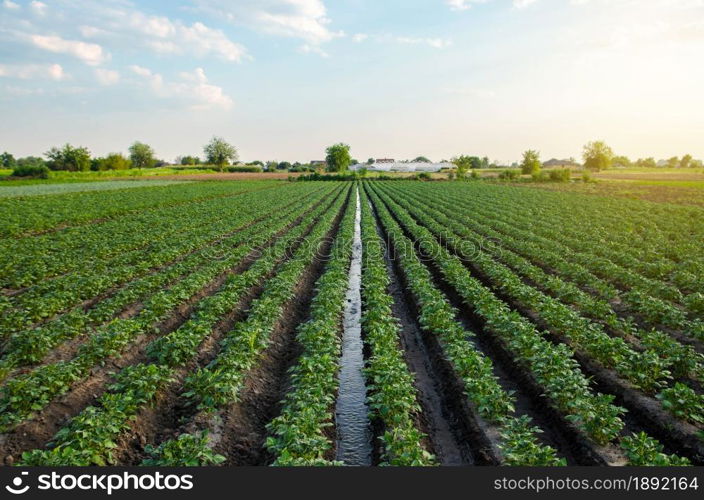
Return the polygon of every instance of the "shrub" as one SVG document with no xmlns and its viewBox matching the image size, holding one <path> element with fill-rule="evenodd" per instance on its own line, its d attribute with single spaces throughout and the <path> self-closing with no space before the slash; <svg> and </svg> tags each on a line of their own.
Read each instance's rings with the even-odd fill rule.
<svg viewBox="0 0 704 500">
<path fill-rule="evenodd" d="M 557 169 L 549 171 L 549 177 L 550 181 L 555 182 L 568 183 L 571 179 L 571 171 L 568 169 Z"/>
<path fill-rule="evenodd" d="M 532 173 L 531 177 L 534 182 L 545 182 L 549 180 L 550 178 L 547 173 L 540 171 Z"/>
<path fill-rule="evenodd" d="M 28 177 L 46 179 L 49 177 L 49 168 L 44 165 L 25 165 L 21 166 L 17 166 L 13 171 L 12 175 L 16 177 Z"/>
<path fill-rule="evenodd" d="M 244 166 L 230 166 L 225 168 L 226 172 L 253 173 L 260 173 L 264 171 L 260 166 L 250 165 Z"/>
<path fill-rule="evenodd" d="M 519 171 L 515 170 L 504 170 L 499 174 L 498 178 L 501 180 L 505 180 L 510 181 L 515 180 L 520 176 Z"/>
</svg>

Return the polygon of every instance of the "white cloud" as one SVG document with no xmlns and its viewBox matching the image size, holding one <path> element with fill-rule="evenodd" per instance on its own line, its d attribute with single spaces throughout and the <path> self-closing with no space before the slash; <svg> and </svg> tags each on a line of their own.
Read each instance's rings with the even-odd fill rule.
<svg viewBox="0 0 704 500">
<path fill-rule="evenodd" d="M 37 64 L 15 65 L 4 65 L 0 64 L 0 77 L 6 77 L 22 79 L 32 79 L 43 78 L 58 81 L 67 79 L 68 75 L 64 71 L 62 67 L 58 64 L 39 65 Z"/>
<path fill-rule="evenodd" d="M 118 71 L 105 69 L 101 68 L 97 68 L 95 71 L 96 78 L 101 85 L 108 86 L 118 83 L 120 79 L 120 75 Z"/>
<path fill-rule="evenodd" d="M 34 88 L 20 87 L 7 85 L 3 87 L 4 93 L 11 96 L 20 97 L 33 96 L 38 95 L 42 95 L 46 92 L 41 88 Z"/>
<path fill-rule="evenodd" d="M 169 82 L 165 81 L 162 75 L 153 72 L 149 69 L 138 65 L 131 65 L 130 70 L 144 81 L 158 98 L 180 100 L 189 102 L 191 109 L 207 109 L 218 108 L 227 110 L 233 106 L 233 100 L 225 94 L 222 88 L 209 83 L 203 68 L 197 68 L 192 72 L 183 72 L 179 74 L 180 81 Z"/>
<path fill-rule="evenodd" d="M 83 25 L 78 27 L 79 31 L 84 38 L 92 38 L 103 35 L 107 34 L 107 32 L 100 28 L 93 26 Z"/>
<path fill-rule="evenodd" d="M 312 53 L 320 56 L 324 58 L 328 58 L 329 54 L 320 47 L 321 46 L 308 44 L 304 44 L 299 48 L 299 52 L 306 54 Z"/>
<path fill-rule="evenodd" d="M 319 45 L 332 40 L 337 37 L 344 36 L 342 32 L 329 29 L 330 21 L 323 0 L 241 0 L 234 2 L 223 0 L 192 0 L 197 9 L 211 14 L 236 24 L 252 28 L 256 30 L 277 36 L 300 38 L 310 45 Z"/>
<path fill-rule="evenodd" d="M 138 41 L 158 53 L 173 54 L 191 54 L 201 57 L 212 55 L 219 57 L 227 61 L 240 62 L 246 55 L 246 49 L 241 45 L 231 41 L 223 31 L 211 28 L 200 22 L 196 22 L 190 25 L 185 24 L 180 21 L 173 21 L 166 17 L 148 15 L 136 10 L 118 9 L 111 9 L 105 12 L 106 31 L 114 35 L 122 36 L 134 40 L 135 34 L 139 35 Z M 83 30 L 87 35 L 98 36 L 108 34 L 94 27 L 87 27 Z"/>
<path fill-rule="evenodd" d="M 449 5 L 452 10 L 465 10 L 470 9 L 473 4 L 485 3 L 487 0 L 446 0 L 447 5 Z"/>
<path fill-rule="evenodd" d="M 99 65 L 109 59 L 109 55 L 105 52 L 101 46 L 97 44 L 71 40 L 67 40 L 57 36 L 31 35 L 30 38 L 31 42 L 37 47 L 50 52 L 68 54 L 78 58 L 89 65 Z"/>
<path fill-rule="evenodd" d="M 448 47 L 452 45 L 452 43 L 450 40 L 438 38 L 421 38 L 401 36 L 398 36 L 393 39 L 399 43 L 404 44 L 417 45 L 421 44 L 426 45 L 433 48 L 440 49 Z"/>
<path fill-rule="evenodd" d="M 389 34 L 373 35 L 359 33 L 352 37 L 353 41 L 360 43 L 370 39 L 383 43 L 393 43 L 409 45 L 425 45 L 437 49 L 443 49 L 452 45 L 452 41 L 448 39 L 429 37 L 421 37 L 399 36 Z"/>
<path fill-rule="evenodd" d="M 491 0 L 446 0 L 446 4 L 453 10 L 461 11 L 470 9 L 473 5 L 485 3 Z M 512 0 L 512 3 L 515 8 L 523 8 L 527 6 L 536 2 L 536 0 Z M 587 0 L 571 0 L 573 3 L 578 1 L 581 2 L 589 1 Z"/>
<path fill-rule="evenodd" d="M 42 1 L 33 0 L 30 4 L 30 8 L 35 15 L 43 16 L 45 15 L 48 7 L 45 3 L 41 2 Z"/>
<path fill-rule="evenodd" d="M 8 9 L 13 10 L 17 10 L 21 8 L 22 7 L 18 4 L 10 0 L 4 0 L 3 2 L 3 6 Z"/>
</svg>

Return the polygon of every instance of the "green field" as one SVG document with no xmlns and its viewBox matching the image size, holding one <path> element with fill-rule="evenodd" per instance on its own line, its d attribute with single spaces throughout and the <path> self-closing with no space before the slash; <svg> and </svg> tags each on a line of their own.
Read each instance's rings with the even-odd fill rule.
<svg viewBox="0 0 704 500">
<path fill-rule="evenodd" d="M 551 191 L 528 183 L 379 181 L 337 182 L 288 182 L 263 180 L 207 182 L 118 181 L 9 187 L 23 193 L 1 198 L 0 331 L 0 455 L 22 465 L 334 465 L 351 460 L 340 451 L 352 447 L 359 465 L 680 465 L 704 463 L 704 224 L 704 207 L 570 191 Z M 365 367 L 356 385 L 342 377 L 355 355 L 345 337 L 358 328 L 358 360 Z M 362 405 L 356 410 L 344 405 L 361 388 Z M 348 424 L 361 418 L 365 435 Z"/>
</svg>

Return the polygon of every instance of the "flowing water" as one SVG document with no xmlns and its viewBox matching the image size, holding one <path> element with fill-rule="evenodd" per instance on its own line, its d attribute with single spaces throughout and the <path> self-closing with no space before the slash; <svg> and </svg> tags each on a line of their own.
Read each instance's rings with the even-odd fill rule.
<svg viewBox="0 0 704 500">
<path fill-rule="evenodd" d="M 336 409 L 337 445 L 337 459 L 347 465 L 358 466 L 367 466 L 372 464 L 372 439 L 368 416 L 365 381 L 362 370 L 364 365 L 363 344 L 361 333 L 361 263 L 362 252 L 361 231 L 361 210 L 359 192 L 356 192 L 356 204 L 355 227 L 348 287 L 344 317 L 341 365 L 339 376 L 339 390 Z"/>
</svg>

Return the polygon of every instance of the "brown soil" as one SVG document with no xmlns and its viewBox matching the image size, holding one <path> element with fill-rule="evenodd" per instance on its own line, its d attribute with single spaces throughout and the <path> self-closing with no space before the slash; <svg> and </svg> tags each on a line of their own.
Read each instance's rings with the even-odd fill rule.
<svg viewBox="0 0 704 500">
<path fill-rule="evenodd" d="M 448 393 L 441 382 L 443 379 L 437 371 L 438 359 L 434 364 L 423 340 L 424 337 L 417 322 L 418 315 L 413 313 L 415 306 L 409 303 L 406 291 L 387 251 L 385 255 L 388 273 L 391 280 L 389 291 L 394 300 L 392 310 L 394 317 L 398 318 L 401 326 L 400 341 L 408 367 L 414 376 L 418 397 L 422 410 L 420 421 L 421 428 L 428 437 L 431 451 L 442 465 L 454 466 L 471 464 L 473 459 L 468 440 L 463 439 L 452 419 L 451 403 L 447 400 Z"/>
<path fill-rule="evenodd" d="M 417 340 L 404 335 L 404 345 L 414 346 L 419 349 L 407 356 L 410 368 L 418 368 L 416 382 L 424 412 L 424 421 L 430 434 L 433 450 L 438 453 L 441 461 L 446 460 L 448 463 L 459 460 L 460 464 L 495 465 L 500 464 L 500 455 L 490 431 L 464 393 L 464 384 L 454 371 L 450 362 L 445 356 L 437 337 L 419 332 L 422 342 L 414 344 Z M 408 284 L 396 257 L 392 258 L 394 271 L 392 276 L 397 279 L 403 290 L 403 299 L 417 329 L 418 310 L 409 291 Z M 433 392 L 437 394 L 441 401 L 439 414 L 436 409 L 429 411 L 425 411 L 428 396 L 432 399 Z M 423 351 L 423 362 L 427 370 L 427 377 L 422 372 L 421 364 L 413 360 L 414 356 Z M 390 241 L 381 224 L 377 218 L 377 225 L 384 235 L 384 241 Z M 450 433 L 444 433 L 449 423 Z M 407 327 L 404 323 L 404 334 Z"/>
</svg>

